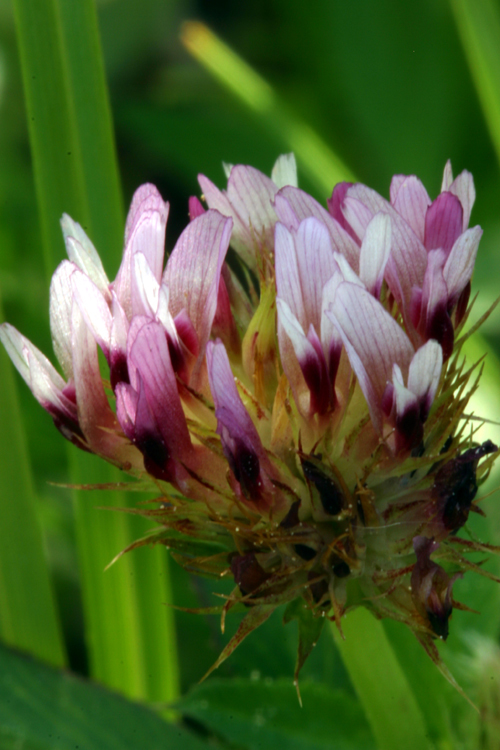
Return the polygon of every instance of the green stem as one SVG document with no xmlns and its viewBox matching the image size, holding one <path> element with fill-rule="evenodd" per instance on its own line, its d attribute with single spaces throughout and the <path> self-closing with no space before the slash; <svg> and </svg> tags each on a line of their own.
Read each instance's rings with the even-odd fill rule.
<svg viewBox="0 0 500 750">
<path fill-rule="evenodd" d="M 331 623 L 331 631 L 341 656 L 373 732 L 379 750 L 425 750 L 432 747 L 428 737 L 425 721 L 405 675 L 400 666 L 382 625 L 365 608 L 360 608 L 343 618 L 342 624 L 345 640 L 342 639 L 335 625 Z"/>
</svg>

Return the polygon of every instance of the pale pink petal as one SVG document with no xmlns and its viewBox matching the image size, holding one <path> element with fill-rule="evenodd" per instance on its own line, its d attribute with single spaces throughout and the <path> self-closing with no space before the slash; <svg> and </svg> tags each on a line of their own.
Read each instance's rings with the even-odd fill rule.
<svg viewBox="0 0 500 750">
<path fill-rule="evenodd" d="M 417 350 L 409 366 L 408 383 L 409 390 L 414 393 L 423 408 L 423 415 L 425 419 L 433 402 L 439 383 L 443 361 L 443 356 L 442 349 L 438 342 L 434 340 L 430 340 Z"/>
<path fill-rule="evenodd" d="M 314 217 L 320 220 L 326 226 L 331 238 L 333 249 L 345 256 L 353 269 L 357 272 L 359 267 L 359 249 L 357 244 L 335 219 L 316 201 L 304 191 L 288 186 L 279 191 L 276 197 L 280 196 L 288 202 L 288 208 L 282 201 L 276 202 L 276 210 L 281 221 L 291 228 L 290 208 L 299 224 L 305 218 Z"/>
<path fill-rule="evenodd" d="M 390 216 L 379 211 L 371 220 L 366 229 L 363 239 L 360 254 L 360 268 L 359 277 L 371 294 L 378 297 L 381 289 L 385 268 L 390 254 L 392 238 L 391 221 Z"/>
<path fill-rule="evenodd" d="M 400 188 L 403 183 L 407 178 L 407 176 L 402 174 L 397 174 L 392 177 L 390 187 L 390 201 L 392 205 L 394 205 L 398 192 Z"/>
<path fill-rule="evenodd" d="M 104 270 L 101 260 L 94 246 L 80 225 L 71 219 L 67 214 L 63 214 L 61 221 L 61 225 L 65 241 L 69 259 L 94 282 L 104 296 L 108 299 L 110 294 L 109 289 L 109 281 Z"/>
<path fill-rule="evenodd" d="M 424 242 L 425 246 L 428 251 L 440 248 L 448 252 L 462 232 L 463 222 L 463 208 L 458 198 L 449 192 L 445 192 L 440 194 L 427 210 L 425 221 L 425 238 Z"/>
<path fill-rule="evenodd" d="M 431 250 L 428 255 L 428 262 L 422 290 L 420 333 L 425 339 L 437 339 L 443 350 L 443 356 L 445 360 L 450 356 L 453 348 L 454 334 L 453 327 L 448 312 L 448 289 L 443 274 L 443 270 L 446 259 L 446 254 L 444 250 Z"/>
<path fill-rule="evenodd" d="M 113 289 L 128 316 L 132 317 L 132 273 L 134 272 L 133 257 L 136 253 L 143 253 L 156 280 L 160 282 L 162 274 L 166 223 L 168 216 L 168 206 L 154 186 L 147 184 L 139 188 L 135 193 L 127 220 L 124 255 L 115 281 L 113 285 Z"/>
<path fill-rule="evenodd" d="M 222 267 L 229 244 L 233 222 L 216 211 L 210 210 L 190 223 L 181 235 L 170 256 L 164 276 L 164 282 L 168 287 L 170 296 L 169 307 L 173 318 L 185 309 L 198 338 L 199 364 L 204 356 L 204 350 L 209 337 L 217 306 L 218 290 Z"/>
<path fill-rule="evenodd" d="M 449 191 L 451 185 L 453 181 L 453 175 L 451 161 L 448 159 L 445 165 L 443 175 L 441 188 L 441 192 Z"/>
<path fill-rule="evenodd" d="M 365 206 L 363 202 L 353 197 L 348 193 L 344 200 L 342 209 L 344 216 L 361 242 L 368 226 L 374 215 L 374 214 L 370 208 Z"/>
<path fill-rule="evenodd" d="M 68 261 L 63 261 L 56 270 L 52 278 L 50 288 L 50 324 L 53 347 L 57 358 L 67 378 L 72 377 L 73 369 L 71 341 L 71 321 L 73 298 L 73 293 L 71 281 L 71 277 L 76 270 L 76 266 Z"/>
<path fill-rule="evenodd" d="M 432 203 L 425 188 L 420 180 L 414 176 L 409 176 L 404 178 L 398 188 L 394 199 L 393 198 L 393 187 L 391 183 L 391 202 L 394 207 L 407 223 L 413 230 L 421 242 L 424 242 L 425 226 L 425 220 L 427 209 Z"/>
<path fill-rule="evenodd" d="M 331 198 L 327 200 L 328 209 L 330 214 L 357 244 L 359 244 L 360 240 L 349 224 L 344 215 L 342 209 L 343 203 L 348 190 L 352 187 L 353 183 L 347 182 L 340 182 L 334 188 Z"/>
<path fill-rule="evenodd" d="M 476 258 L 478 247 L 482 234 L 482 229 L 478 226 L 467 230 L 458 238 L 453 246 L 444 266 L 443 273 L 447 288 L 449 301 L 454 303 L 471 278 Z"/>
<path fill-rule="evenodd" d="M 461 203 L 463 210 L 463 225 L 462 230 L 465 231 L 468 227 L 471 213 L 475 200 L 476 195 L 473 177 L 471 173 L 465 170 L 463 170 L 451 184 L 448 191 L 457 196 Z"/>
<path fill-rule="evenodd" d="M 271 174 L 271 179 L 279 189 L 289 185 L 294 187 L 298 187 L 297 172 L 297 168 L 294 153 L 287 153 L 279 156 L 273 167 Z"/>
<path fill-rule="evenodd" d="M 318 355 L 316 349 L 307 337 L 302 327 L 286 302 L 283 299 L 277 298 L 277 307 L 279 323 L 290 340 L 292 344 L 296 357 L 303 371 L 310 365 L 312 368 L 318 360 Z M 285 361 L 283 363 L 285 368 Z"/>
<path fill-rule="evenodd" d="M 132 260 L 131 275 L 132 282 L 131 287 L 131 306 L 133 315 L 145 315 L 153 317 L 157 315 L 159 304 L 160 285 L 153 272 L 144 254 L 139 252 L 134 255 Z"/>
<path fill-rule="evenodd" d="M 96 341 L 109 361 L 110 351 L 112 320 L 111 313 L 107 303 L 98 287 L 83 273 L 79 270 L 75 270 L 71 277 L 71 282 L 74 300 L 78 305 L 85 321 Z"/>
</svg>

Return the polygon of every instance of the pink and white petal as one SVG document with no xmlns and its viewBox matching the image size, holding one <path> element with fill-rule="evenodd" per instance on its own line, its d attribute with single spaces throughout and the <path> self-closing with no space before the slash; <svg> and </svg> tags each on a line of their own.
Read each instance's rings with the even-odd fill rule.
<svg viewBox="0 0 500 750">
<path fill-rule="evenodd" d="M 318 353 L 308 337 L 305 334 L 304 330 L 288 305 L 284 300 L 277 298 L 277 308 L 279 323 L 283 328 L 291 342 L 297 359 L 300 365 L 302 370 L 306 369 L 309 363 L 315 363 L 318 359 Z"/>
<path fill-rule="evenodd" d="M 159 305 L 159 299 L 160 285 L 151 268 L 145 256 L 142 252 L 138 252 L 132 257 L 131 294 L 132 315 L 146 315 L 152 317 L 156 317 Z"/>
<path fill-rule="evenodd" d="M 271 179 L 255 168 L 241 165 L 232 168 L 228 183 L 227 194 L 233 208 L 242 219 L 247 227 L 251 227 L 254 233 L 260 236 L 272 235 L 276 218 L 273 203 L 277 188 Z"/>
<path fill-rule="evenodd" d="M 369 292 L 359 286 L 344 282 L 338 287 L 329 312 L 341 336 L 352 366 L 355 371 L 377 427 L 380 427 L 380 417 L 381 401 L 388 381 L 392 380 L 393 364 L 398 363 L 405 377 L 413 355 L 414 350 L 407 336 L 397 322 Z"/>
<path fill-rule="evenodd" d="M 90 449 L 94 452 L 121 466 L 128 465 L 138 467 L 142 464 L 137 452 L 121 434 L 121 427 L 108 402 L 101 377 L 95 339 L 88 328 L 78 305 L 74 303 L 72 318 L 72 340 L 74 379 L 79 425 Z"/>
<path fill-rule="evenodd" d="M 147 184 L 140 187 L 135 193 L 127 219 L 126 234 L 126 243 L 121 265 L 113 285 L 113 289 L 128 317 L 132 317 L 132 275 L 134 271 L 132 258 L 137 253 L 143 253 L 157 281 L 160 282 L 162 274 L 166 223 L 168 216 L 168 205 L 164 202 L 156 188 L 152 185 Z"/>
<path fill-rule="evenodd" d="M 278 222 L 275 228 L 275 259 L 276 287 L 278 297 L 285 301 L 292 311 L 294 315 L 304 328 L 307 324 L 304 303 L 295 242 L 296 234 L 288 230 L 284 223 Z"/>
<path fill-rule="evenodd" d="M 159 323 L 142 319 L 143 325 L 133 332 L 134 338 L 129 349 L 128 359 L 137 374 L 134 387 L 139 391 L 142 383 L 149 408 L 154 416 L 160 432 L 171 457 L 178 460 L 187 460 L 192 450 L 190 438 L 178 391 L 176 378 L 171 362 L 168 345 L 163 326 Z"/>
<path fill-rule="evenodd" d="M 406 413 L 411 410 L 415 410 L 415 408 L 418 404 L 415 394 L 409 389 L 402 384 L 394 377 L 393 382 L 394 389 L 393 393 L 396 415 L 401 418 Z"/>
<path fill-rule="evenodd" d="M 124 381 L 117 384 L 115 391 L 116 403 L 116 414 L 121 427 L 125 435 L 132 441 L 135 439 L 135 428 L 137 409 L 138 395 L 137 391 Z"/>
<path fill-rule="evenodd" d="M 397 212 L 391 207 L 390 211 L 392 240 L 391 251 L 385 270 L 385 277 L 392 293 L 401 306 L 404 317 L 408 318 L 410 301 L 413 287 L 422 287 L 427 261 L 427 253 L 425 248 L 411 228 Z"/>
<path fill-rule="evenodd" d="M 279 156 L 273 167 L 271 174 L 271 179 L 277 187 L 279 189 L 289 185 L 289 186 L 298 187 L 297 170 L 295 157 L 293 153 L 287 153 Z"/>
<path fill-rule="evenodd" d="M 441 248 L 447 252 L 450 251 L 454 243 L 462 232 L 464 212 L 460 201 L 456 196 L 449 192 L 442 192 L 428 208 L 425 219 L 425 234 L 424 245 L 428 251 Z"/>
<path fill-rule="evenodd" d="M 445 165 L 442 181 L 441 188 L 441 192 L 449 191 L 451 185 L 453 181 L 453 174 L 452 169 L 451 160 L 448 159 Z"/>
<path fill-rule="evenodd" d="M 73 367 L 71 341 L 71 321 L 73 298 L 73 290 L 71 282 L 71 278 L 77 269 L 75 265 L 69 261 L 63 261 L 56 270 L 52 278 L 50 286 L 50 326 L 54 351 L 64 373 L 68 379 L 73 376 Z"/>
<path fill-rule="evenodd" d="M 334 249 L 346 257 L 352 268 L 357 272 L 359 265 L 359 247 L 353 239 L 331 215 L 312 197 L 298 188 L 288 186 L 280 190 L 276 197 L 280 196 L 288 202 L 288 208 L 282 202 L 276 203 L 276 210 L 281 212 L 280 220 L 288 226 L 292 226 L 289 214 L 291 208 L 298 222 L 310 217 L 314 217 L 320 220 L 326 227 L 330 235 Z"/>
<path fill-rule="evenodd" d="M 204 356 L 204 350 L 209 337 L 217 306 L 218 290 L 222 267 L 230 241 L 233 223 L 231 219 L 223 216 L 217 211 L 210 210 L 190 223 L 181 235 L 170 256 L 164 276 L 164 283 L 168 286 L 170 298 L 169 303 L 170 312 L 174 318 L 183 310 L 187 312 L 198 338 L 199 359 L 198 366 Z"/>
<path fill-rule="evenodd" d="M 275 209 L 279 222 L 285 225 L 288 230 L 293 231 L 291 230 L 297 231 L 300 223 L 300 220 L 287 199 L 281 193 L 277 193 L 274 202 Z"/>
<path fill-rule="evenodd" d="M 424 408 L 425 417 L 426 416 L 432 404 L 437 391 L 442 370 L 443 358 L 442 348 L 437 341 L 431 339 L 418 349 L 413 358 L 409 367 L 408 382 L 408 387 L 411 392 L 415 394 L 419 402 Z"/>
<path fill-rule="evenodd" d="M 373 218 L 374 214 L 369 207 L 365 206 L 363 202 L 350 196 L 350 192 L 349 191 L 343 202 L 342 209 L 345 218 L 355 233 L 358 238 L 362 241 L 368 225 Z"/>
<path fill-rule="evenodd" d="M 108 298 L 110 294 L 109 289 L 109 281 L 105 272 L 100 258 L 93 244 L 79 224 L 71 219 L 67 214 L 63 214 L 61 221 L 61 225 L 66 245 L 67 252 L 69 259 L 95 283 L 105 297 Z"/>
<path fill-rule="evenodd" d="M 359 275 L 360 279 L 371 294 L 378 297 L 381 289 L 385 268 L 390 254 L 392 239 L 391 219 L 387 213 L 377 212 L 368 225 L 363 239 L 360 254 L 360 270 Z"/>
<path fill-rule="evenodd" d="M 448 302 L 448 289 L 444 277 L 443 271 L 446 260 L 446 252 L 441 249 L 429 251 L 427 266 L 422 289 L 422 312 L 426 315 L 427 326 L 435 310 L 441 307 L 447 308 Z"/>
<path fill-rule="evenodd" d="M 407 175 L 397 174 L 392 177 L 390 188 L 390 201 L 393 206 L 396 200 L 398 192 L 401 186 L 407 178 Z"/>
<path fill-rule="evenodd" d="M 0 325 L 0 340 L 14 365 L 40 404 L 47 410 L 51 406 L 74 412 L 74 405 L 62 393 L 67 384 L 50 362 L 31 342 L 8 323 Z"/>
<path fill-rule="evenodd" d="M 454 303 L 467 284 L 471 279 L 475 263 L 479 242 L 483 233 L 481 227 L 477 226 L 465 231 L 456 241 L 448 257 L 444 266 L 443 273 L 447 288 L 449 301 Z"/>
<path fill-rule="evenodd" d="M 391 202 L 395 209 L 413 230 L 421 242 L 424 242 L 425 226 L 425 220 L 427 209 L 431 204 L 431 200 L 425 188 L 420 180 L 414 176 L 407 176 L 400 185 L 396 195 L 395 200 L 392 200 L 392 184 L 391 187 Z"/>
<path fill-rule="evenodd" d="M 451 184 L 448 191 L 457 196 L 461 203 L 463 210 L 463 232 L 467 229 L 469 224 L 470 216 L 475 200 L 476 195 L 473 177 L 471 173 L 464 169 Z"/>
<path fill-rule="evenodd" d="M 320 330 L 323 290 L 325 284 L 339 269 L 333 253 L 330 236 L 325 226 L 316 217 L 311 217 L 302 221 L 295 237 L 298 273 L 301 286 L 306 326 L 313 325 L 316 330 Z"/>
<path fill-rule="evenodd" d="M 78 305 L 85 321 L 96 341 L 102 350 L 106 358 L 109 360 L 110 352 L 112 321 L 111 313 L 107 303 L 98 287 L 83 273 L 79 270 L 75 270 L 71 277 L 71 282 L 74 302 Z"/>
</svg>

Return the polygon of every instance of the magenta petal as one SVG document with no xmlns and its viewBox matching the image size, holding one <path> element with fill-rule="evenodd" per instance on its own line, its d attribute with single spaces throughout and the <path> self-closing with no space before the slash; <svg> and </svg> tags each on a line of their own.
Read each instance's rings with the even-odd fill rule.
<svg viewBox="0 0 500 750">
<path fill-rule="evenodd" d="M 128 360 L 131 365 L 131 383 L 139 393 L 142 385 L 151 412 L 154 416 L 160 433 L 171 456 L 176 459 L 186 460 L 192 448 L 188 430 L 178 391 L 176 378 L 171 362 L 166 334 L 161 324 L 156 322 L 144 322 L 139 319 L 136 327 L 131 326 L 129 336 L 133 337 L 129 350 Z M 135 374 L 132 379 L 132 370 Z"/>
<path fill-rule="evenodd" d="M 202 215 L 205 211 L 205 209 L 198 198 L 195 196 L 191 196 L 188 203 L 189 207 L 189 217 L 191 221 L 197 218 Z"/>
<path fill-rule="evenodd" d="M 220 436 L 224 453 L 238 482 L 246 498 L 258 504 L 265 488 L 264 481 L 261 471 L 261 465 L 267 466 L 268 462 L 257 431 L 238 393 L 224 345 L 218 340 L 207 345 L 207 360 L 208 374 L 217 420 L 217 431 Z"/>
<path fill-rule="evenodd" d="M 425 221 L 425 246 L 428 251 L 439 248 L 449 252 L 456 240 L 462 232 L 463 222 L 463 209 L 459 199 L 447 191 L 440 194 L 427 210 Z"/>
<path fill-rule="evenodd" d="M 327 200 L 328 209 L 331 215 L 350 236 L 358 243 L 359 239 L 347 220 L 344 215 L 342 208 L 346 193 L 353 183 L 346 182 L 342 182 L 337 184 L 334 188 L 331 198 Z"/>
</svg>

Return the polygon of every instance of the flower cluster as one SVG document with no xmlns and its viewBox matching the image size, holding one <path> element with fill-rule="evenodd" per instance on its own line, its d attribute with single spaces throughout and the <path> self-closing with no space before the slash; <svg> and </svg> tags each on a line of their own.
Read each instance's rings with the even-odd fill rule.
<svg viewBox="0 0 500 750">
<path fill-rule="evenodd" d="M 0 328 L 0 338 L 24 379 L 65 437 L 133 474 L 158 494 L 157 504 L 145 511 L 159 526 L 143 543 L 164 543 L 180 563 L 201 574 L 233 576 L 236 587 L 222 609 L 246 605 L 245 619 L 221 658 L 282 603 L 289 603 L 288 620 L 298 600 L 305 602 L 311 623 L 321 624 L 325 615 L 338 623 L 347 610 L 362 604 L 379 617 L 392 617 L 408 624 L 437 662 L 433 637 L 447 637 L 454 580 L 467 569 L 481 570 L 463 552 L 493 548 L 456 536 L 471 511 L 480 511 L 473 499 L 498 450 L 490 441 L 477 445 L 464 411 L 475 384 L 467 385 L 475 368 L 467 369 L 460 355 L 460 332 L 469 313 L 470 282 L 482 229 L 468 226 L 475 193 L 471 174 L 463 172 L 454 180 L 449 162 L 445 168 L 441 192 L 433 202 L 417 177 L 398 175 L 391 181 L 390 202 L 362 184 L 337 184 L 325 208 L 298 187 L 293 155 L 280 156 L 270 178 L 248 166 L 227 167 L 227 190 L 221 191 L 203 175 L 199 179 L 208 209 L 195 197 L 190 200 L 190 220 L 164 266 L 164 240 L 169 207 L 152 184 L 140 187 L 134 196 L 127 221 L 123 259 L 115 281 L 109 282 L 94 246 L 79 225 L 64 215 L 62 224 L 69 260 L 62 262 L 52 280 L 50 309 L 53 344 L 64 378 L 35 347 L 7 323 Z M 304 636 L 298 668 L 313 644 Z M 107 361 L 108 372 L 101 373 L 98 347 Z"/>
</svg>

